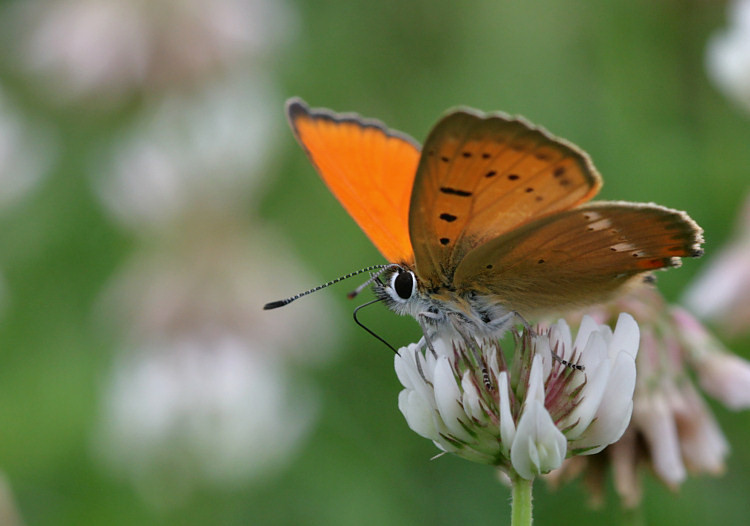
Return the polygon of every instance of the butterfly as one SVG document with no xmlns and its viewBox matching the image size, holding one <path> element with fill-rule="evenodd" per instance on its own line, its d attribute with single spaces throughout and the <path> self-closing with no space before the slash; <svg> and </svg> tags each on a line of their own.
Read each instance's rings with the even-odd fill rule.
<svg viewBox="0 0 750 526">
<path fill-rule="evenodd" d="M 701 256 L 702 230 L 686 213 L 653 204 L 607 201 L 587 203 L 599 192 L 603 182 L 588 155 L 576 146 L 519 117 L 460 108 L 447 113 L 432 129 L 422 147 L 407 135 L 387 128 L 382 122 L 310 107 L 295 97 L 285 107 L 292 130 L 325 183 L 389 263 L 372 281 L 376 297 L 397 313 L 415 316 L 426 335 L 442 331 L 495 337 L 509 327 L 517 316 L 524 320 L 606 301 L 630 284 L 650 279 L 653 270 L 679 266 L 681 257 Z M 279 301 L 265 308 L 281 306 Z"/>
</svg>

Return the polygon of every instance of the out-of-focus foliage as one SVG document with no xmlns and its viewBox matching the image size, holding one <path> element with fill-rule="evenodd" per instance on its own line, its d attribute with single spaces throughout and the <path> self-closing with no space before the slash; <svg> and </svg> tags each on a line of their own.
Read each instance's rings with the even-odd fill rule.
<svg viewBox="0 0 750 526">
<path fill-rule="evenodd" d="M 726 240 L 750 185 L 750 115 L 725 98 L 709 81 L 704 58 L 710 36 L 728 24 L 726 3 L 708 0 L 658 0 L 495 2 L 289 0 L 285 3 L 257 0 L 185 3 L 207 27 L 228 27 L 207 37 L 190 18 L 170 18 L 171 30 L 155 39 L 147 5 L 175 5 L 180 0 L 121 1 L 138 9 L 138 16 L 93 15 L 69 34 L 46 18 L 59 10 L 29 8 L 3 2 L 0 67 L 0 181 L 0 245 L 0 466 L 22 521 L 28 525 L 136 524 L 401 525 L 498 524 L 508 515 L 509 492 L 490 470 L 447 455 L 433 461 L 434 447 L 410 431 L 397 408 L 398 386 L 391 352 L 353 324 L 345 294 L 359 282 L 335 286 L 278 311 L 261 312 L 263 303 L 383 260 L 320 181 L 284 123 L 283 99 L 297 95 L 310 104 L 375 117 L 421 141 L 442 112 L 456 104 L 522 115 L 587 150 L 605 179 L 601 198 L 654 202 L 685 210 L 705 229 L 706 257 L 659 276 L 660 289 L 673 301 Z M 650 524 L 742 523 L 750 513 L 749 415 L 713 407 L 732 447 L 726 476 L 688 480 L 675 495 L 647 476 L 642 513 Z M 193 378 L 209 380 L 225 367 L 242 369 L 262 358 L 264 368 L 229 375 L 231 382 L 271 382 L 275 388 L 242 387 L 228 392 L 191 381 L 131 402 L 137 415 L 178 405 L 158 447 L 144 456 L 134 450 L 139 428 L 108 442 L 113 398 L 128 385 L 152 385 L 121 376 L 145 368 L 158 375 L 165 354 L 197 341 L 226 361 L 214 370 L 204 356 L 192 357 Z M 538 524 L 610 524 L 621 515 L 611 489 L 605 510 L 587 510 L 585 488 L 578 482 L 554 492 L 537 483 L 534 514 Z M 240 443 L 254 434 L 226 424 L 226 415 L 264 420 L 270 407 L 279 412 L 267 432 L 293 434 L 283 460 L 254 471 L 250 453 L 199 457 L 201 448 Z M 420 333 L 414 320 L 400 319 L 376 306 L 360 313 L 363 321 L 397 347 L 416 340 Z M 237 106 L 235 113 L 204 94 L 214 84 L 250 80 L 252 87 L 224 91 Z M 193 414 L 183 398 L 198 384 L 210 403 Z M 96 69 L 73 83 L 59 71 L 71 63 Z M 740 337 L 724 342 L 741 356 L 750 357 L 750 340 Z M 137 360 L 156 345 L 162 360 L 147 366 Z M 103 0 L 59 0 L 82 11 Z M 193 119 L 190 103 L 214 118 Z M 120 64 L 116 84 L 102 74 Z M 247 396 L 247 408 L 233 412 L 239 396 Z M 69 58 L 82 49 L 90 54 L 81 63 Z M 110 55 L 101 45 L 114 39 L 119 45 Z M 235 466 L 227 476 L 212 461 Z M 225 11 L 208 17 L 212 4 Z M 232 170 L 213 169 L 225 160 Z"/>
</svg>

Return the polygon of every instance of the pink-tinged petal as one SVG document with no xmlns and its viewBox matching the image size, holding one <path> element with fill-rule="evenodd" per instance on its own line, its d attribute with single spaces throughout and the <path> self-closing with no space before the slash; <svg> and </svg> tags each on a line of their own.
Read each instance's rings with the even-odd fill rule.
<svg viewBox="0 0 750 526">
<path fill-rule="evenodd" d="M 633 420 L 646 439 L 655 472 L 665 483 L 673 488 L 677 488 L 686 476 L 686 470 L 682 460 L 678 432 L 672 413 L 663 397 L 659 396 L 646 399 L 639 399 L 634 407 Z"/>
<path fill-rule="evenodd" d="M 698 393 L 691 384 L 686 384 L 679 391 L 673 393 L 675 397 L 679 397 L 679 403 L 674 403 L 675 419 L 680 437 L 684 462 L 690 471 L 717 474 L 724 472 L 724 460 L 729 451 L 729 446 L 715 419 Z"/>
<path fill-rule="evenodd" d="M 714 319 L 726 314 L 728 310 L 736 299 L 737 291 L 737 284 L 746 278 L 748 271 L 747 254 L 741 250 L 725 250 L 712 260 L 707 268 L 690 287 L 685 297 L 685 304 L 694 312 L 705 319 Z"/>
<path fill-rule="evenodd" d="M 738 410 L 750 407 L 750 362 L 730 353 L 713 353 L 706 356 L 697 363 L 696 367 L 701 387 L 708 393 L 722 402 L 731 409 Z"/>
<path fill-rule="evenodd" d="M 614 486 L 621 499 L 623 506 L 627 509 L 633 509 L 640 504 L 642 496 L 642 485 L 637 471 L 638 463 L 638 440 L 637 433 L 631 428 L 620 440 L 613 444 L 608 450 L 613 469 Z"/>
<path fill-rule="evenodd" d="M 708 393 L 719 400 L 732 409 L 742 409 L 750 407 L 750 362 L 733 354 L 692 315 L 684 309 L 674 308 L 672 312 L 672 318 L 679 332 L 679 337 L 685 348 L 691 364 L 698 375 L 701 386 Z"/>
<path fill-rule="evenodd" d="M 733 335 L 746 332 L 750 326 L 750 238 L 750 194 L 748 194 L 736 224 L 733 239 L 717 254 L 710 260 L 708 265 L 695 280 L 685 295 L 684 303 L 694 312 L 702 318 L 711 320 Z M 744 13 L 742 23 L 736 16 L 732 39 L 724 38 L 728 43 L 731 39 L 732 45 L 724 46 L 723 58 L 728 60 L 722 61 L 724 65 L 732 64 L 736 79 L 743 79 L 746 102 L 750 105 L 750 78 L 748 74 L 750 61 L 750 22 L 747 15 L 750 11 L 750 1 L 738 1 L 733 4 Z M 735 87 L 743 82 L 734 82 Z M 710 49 L 716 48 L 713 44 Z"/>
<path fill-rule="evenodd" d="M 726 470 L 724 461 L 729 451 L 729 446 L 724 435 L 715 420 L 710 417 L 702 420 L 693 434 L 682 438 L 683 453 L 686 465 L 689 471 L 699 473 L 709 473 L 715 475 L 721 474 Z"/>
</svg>

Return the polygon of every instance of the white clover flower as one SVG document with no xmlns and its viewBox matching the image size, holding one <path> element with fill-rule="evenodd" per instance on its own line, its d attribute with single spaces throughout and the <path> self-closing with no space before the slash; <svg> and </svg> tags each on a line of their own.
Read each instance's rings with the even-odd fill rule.
<svg viewBox="0 0 750 526">
<path fill-rule="evenodd" d="M 412 430 L 434 442 L 439 449 L 477 462 L 490 464 L 529 479 L 559 467 L 567 455 L 596 453 L 615 441 L 622 435 L 630 420 L 635 379 L 635 358 L 638 350 L 639 332 L 633 317 L 623 313 L 613 334 L 609 327 L 597 325 L 591 318 L 584 318 L 574 344 L 568 325 L 561 320 L 549 330 L 538 334 L 526 329 L 518 341 L 512 364 L 508 364 L 497 342 L 434 341 L 434 354 L 423 341 L 401 349 L 395 359 L 395 369 L 404 389 L 399 396 L 399 407 Z M 578 367 L 563 364 L 561 360 L 573 363 Z"/>
<path fill-rule="evenodd" d="M 119 134 L 113 145 L 105 148 L 93 164 L 92 181 L 100 199 L 108 211 L 121 223 L 138 231 L 168 230 L 191 216 L 244 211 L 257 200 L 259 186 L 265 177 L 264 165 L 273 153 L 277 128 L 271 109 L 275 106 L 275 89 L 272 82 L 259 76 L 242 76 L 206 84 L 201 91 L 164 98 L 147 107 L 135 122 Z"/>
<path fill-rule="evenodd" d="M 316 296 L 292 309 L 285 309 L 273 315 L 261 309 L 262 303 L 312 280 L 284 249 L 282 237 L 266 230 L 248 231 L 223 223 L 220 228 L 204 217 L 205 224 L 190 230 L 189 235 L 160 248 L 143 251 L 124 266 L 106 290 L 96 311 L 107 332 L 120 337 L 113 367 L 102 386 L 102 407 L 95 440 L 99 456 L 115 473 L 132 482 L 146 500 L 159 506 L 181 504 L 195 491 L 206 487 L 234 487 L 269 477 L 288 467 L 304 442 L 317 419 L 319 405 L 316 390 L 304 380 L 302 370 L 326 362 L 336 347 L 337 331 L 329 330 L 335 307 L 325 295 Z M 298 330 L 309 335 L 301 347 L 296 336 Z M 279 262 L 269 271 L 267 259 Z"/>
<path fill-rule="evenodd" d="M 57 153 L 57 138 L 48 127 L 29 118 L 14 104 L 2 89 L 0 89 L 0 207 L 5 208 L 16 202 L 39 184 L 50 171 Z"/>
<path fill-rule="evenodd" d="M 330 328 L 337 307 L 327 295 L 317 295 L 291 309 L 283 309 L 271 315 L 259 307 L 270 297 L 282 296 L 288 290 L 302 290 L 306 284 L 315 280 L 293 257 L 282 236 L 269 230 L 231 228 L 228 224 L 213 225 L 209 223 L 189 230 L 187 239 L 174 240 L 170 246 L 142 251 L 133 256 L 113 278 L 103 292 L 97 309 L 98 321 L 107 333 L 120 335 L 128 348 L 154 347 L 153 342 L 181 340 L 185 334 L 223 332 L 234 334 L 255 351 L 298 364 L 322 364 L 331 357 L 339 334 Z M 295 331 L 290 331 L 290 326 L 311 336 L 308 346 L 300 346 Z M 268 270 L 267 259 L 278 261 L 272 271 Z"/>
<path fill-rule="evenodd" d="M 292 377 L 280 361 L 253 348 L 251 342 L 228 333 L 210 335 L 184 333 L 181 340 L 157 342 L 120 356 L 103 393 L 103 417 L 98 427 L 95 443 L 100 457 L 116 473 L 133 481 L 146 500 L 156 504 L 177 503 L 188 497 L 192 490 L 207 484 L 222 487 L 235 487 L 278 471 L 290 463 L 309 432 L 316 418 L 319 405 L 314 390 Z"/>
</svg>

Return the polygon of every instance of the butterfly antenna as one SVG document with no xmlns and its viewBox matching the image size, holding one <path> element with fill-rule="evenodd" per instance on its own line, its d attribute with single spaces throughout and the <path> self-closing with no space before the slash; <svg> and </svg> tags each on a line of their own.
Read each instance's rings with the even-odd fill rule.
<svg viewBox="0 0 750 526">
<path fill-rule="evenodd" d="M 270 310 L 285 306 L 294 301 L 300 298 L 347 279 L 365 272 L 379 271 L 376 276 L 383 272 L 387 268 L 393 266 L 390 264 L 382 264 L 364 268 L 337 278 L 306 291 L 285 299 L 271 302 L 264 305 L 263 310 Z M 372 278 L 366 283 L 370 283 L 374 278 Z"/>
<path fill-rule="evenodd" d="M 365 303 L 355 308 L 353 312 L 353 316 L 354 320 L 357 324 L 371 335 L 391 349 L 394 353 L 398 354 L 398 351 L 394 347 L 381 337 L 373 331 L 360 322 L 357 316 L 359 310 L 363 308 L 371 305 L 378 302 L 382 301 L 382 299 L 378 298 Z"/>
<path fill-rule="evenodd" d="M 384 272 L 390 268 L 397 267 L 399 265 L 383 265 L 378 271 L 372 274 L 370 278 L 359 286 L 354 290 L 348 293 L 347 296 L 349 299 L 353 299 L 358 295 L 369 285 L 375 280 Z"/>
</svg>

